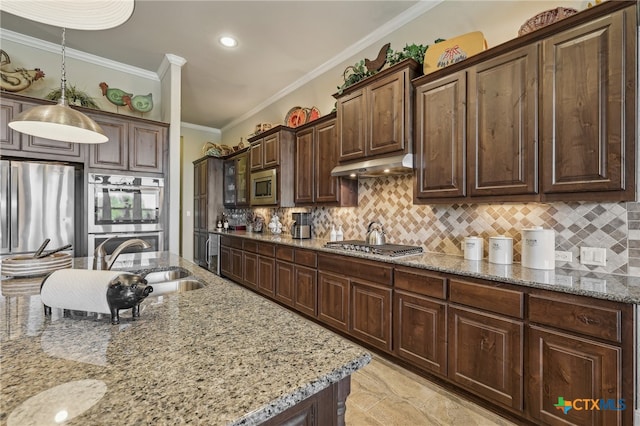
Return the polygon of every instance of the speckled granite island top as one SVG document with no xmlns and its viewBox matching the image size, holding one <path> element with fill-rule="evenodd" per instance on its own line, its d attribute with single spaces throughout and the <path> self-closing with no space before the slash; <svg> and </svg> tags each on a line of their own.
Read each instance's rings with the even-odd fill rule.
<svg viewBox="0 0 640 426">
<path fill-rule="evenodd" d="M 358 252 L 323 247 L 328 240 L 320 239 L 292 239 L 288 234 L 275 235 L 267 233 L 252 233 L 241 231 L 220 234 L 236 237 L 252 239 L 310 249 L 330 253 L 373 260 L 427 270 L 525 286 L 633 304 L 640 304 L 640 277 L 597 273 L 557 268 L 553 270 L 537 270 L 523 267 L 517 263 L 510 265 L 493 264 L 487 261 L 469 261 L 460 256 L 432 253 L 426 253 L 395 258 Z"/>
<path fill-rule="evenodd" d="M 71 317 L 63 317 L 62 310 L 54 308 L 52 318 L 45 318 L 39 295 L 39 279 L 8 279 L 1 282 L 0 314 L 1 330 L 0 423 L 11 425 L 36 425 L 53 424 L 56 415 L 68 418 L 69 425 L 159 425 L 163 424 L 242 425 L 257 424 L 350 375 L 370 361 L 370 356 L 364 349 L 248 290 L 214 275 L 179 257 L 168 253 L 157 253 L 158 258 L 118 262 L 114 269 L 138 270 L 169 266 L 186 268 L 207 285 L 199 290 L 147 298 L 141 305 L 141 319 L 132 322 L 129 311 L 122 311 L 121 324 L 112 326 L 108 315 L 83 315 L 73 312 Z M 87 259 L 74 259 L 74 268 L 87 268 Z"/>
</svg>

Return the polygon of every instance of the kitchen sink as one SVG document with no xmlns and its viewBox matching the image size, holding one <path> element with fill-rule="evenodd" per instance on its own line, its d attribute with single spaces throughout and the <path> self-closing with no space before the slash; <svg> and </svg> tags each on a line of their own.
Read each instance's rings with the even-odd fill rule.
<svg viewBox="0 0 640 426">
<path fill-rule="evenodd" d="M 185 278 L 190 276 L 191 272 L 187 270 L 183 269 L 177 269 L 172 269 L 156 271 L 147 273 L 144 277 L 149 285 L 157 283 L 172 281 Z"/>
<path fill-rule="evenodd" d="M 168 294 L 185 292 L 199 289 L 205 286 L 203 283 L 194 278 L 183 278 L 158 282 L 149 282 L 148 284 L 153 287 L 153 292 L 149 295 L 150 297 Z"/>
</svg>

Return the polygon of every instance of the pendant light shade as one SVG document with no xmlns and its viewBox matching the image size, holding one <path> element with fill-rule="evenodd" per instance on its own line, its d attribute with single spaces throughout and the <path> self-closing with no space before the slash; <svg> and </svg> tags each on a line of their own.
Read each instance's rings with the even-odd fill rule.
<svg viewBox="0 0 640 426">
<path fill-rule="evenodd" d="M 67 142 L 91 144 L 103 143 L 109 141 L 101 127 L 86 115 L 69 107 L 66 102 L 61 99 L 57 105 L 44 105 L 35 107 L 21 113 L 13 121 L 9 123 L 9 127 L 19 132 L 38 137 Z"/>
<path fill-rule="evenodd" d="M 61 96 L 58 104 L 37 106 L 19 114 L 8 124 L 10 128 L 19 132 L 38 137 L 65 142 L 92 144 L 108 142 L 108 138 L 101 127 L 89 117 L 82 113 L 69 107 L 66 97 L 65 47 L 65 30 L 63 28 L 62 45 Z"/>
</svg>

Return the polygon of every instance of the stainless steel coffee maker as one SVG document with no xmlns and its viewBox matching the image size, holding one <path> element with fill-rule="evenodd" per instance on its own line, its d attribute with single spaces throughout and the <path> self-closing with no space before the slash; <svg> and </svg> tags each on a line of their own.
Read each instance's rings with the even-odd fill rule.
<svg viewBox="0 0 640 426">
<path fill-rule="evenodd" d="M 311 222 L 310 213 L 292 213 L 292 217 L 293 221 L 291 229 L 292 238 L 297 239 L 307 239 L 311 238 Z"/>
</svg>

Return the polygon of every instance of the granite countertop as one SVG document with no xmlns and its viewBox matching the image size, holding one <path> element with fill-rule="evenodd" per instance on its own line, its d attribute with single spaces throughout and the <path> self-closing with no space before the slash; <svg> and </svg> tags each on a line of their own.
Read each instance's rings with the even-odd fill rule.
<svg viewBox="0 0 640 426">
<path fill-rule="evenodd" d="M 40 278 L 6 279 L 1 281 L 0 313 L 1 335 L 0 423 L 11 425 L 52 424 L 54 416 L 67 416 L 69 425 L 102 424 L 166 424 L 247 425 L 259 423 L 349 375 L 369 362 L 371 357 L 364 349 L 246 289 L 167 252 L 158 252 L 152 258 L 130 255 L 130 260 L 118 261 L 113 269 L 152 270 L 161 267 L 185 268 L 206 285 L 203 289 L 160 296 L 150 296 L 142 302 L 140 320 L 131 321 L 130 310 L 121 312 L 121 324 L 111 326 L 109 315 L 88 314 L 72 311 L 70 317 L 64 317 L 61 309 L 54 309 L 51 318 L 45 318 L 39 295 Z M 90 258 L 75 258 L 73 268 L 88 268 Z"/>
<path fill-rule="evenodd" d="M 640 304 L 640 277 L 597 273 L 567 269 L 539 270 L 522 267 L 519 263 L 508 265 L 493 264 L 486 260 L 478 261 L 466 261 L 463 257 L 436 253 L 428 253 L 398 257 L 390 257 L 365 253 L 326 248 L 324 239 L 294 239 L 288 234 L 253 233 L 241 231 L 234 231 L 221 234 L 287 245 L 341 255 L 373 260 L 416 268 L 488 280 L 573 294 L 626 303 Z"/>
</svg>

